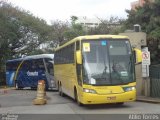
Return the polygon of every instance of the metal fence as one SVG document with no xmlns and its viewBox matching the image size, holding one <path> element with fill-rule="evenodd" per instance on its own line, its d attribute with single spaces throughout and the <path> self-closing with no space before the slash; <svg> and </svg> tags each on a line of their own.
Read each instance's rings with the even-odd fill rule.
<svg viewBox="0 0 160 120">
<path fill-rule="evenodd" d="M 160 98 L 160 65 L 153 65 L 151 66 L 150 67 L 150 85 L 151 87 L 150 86 L 151 97 L 153 97 Z"/>
<path fill-rule="evenodd" d="M 0 72 L 0 86 L 5 86 L 6 84 L 5 72 Z"/>
</svg>

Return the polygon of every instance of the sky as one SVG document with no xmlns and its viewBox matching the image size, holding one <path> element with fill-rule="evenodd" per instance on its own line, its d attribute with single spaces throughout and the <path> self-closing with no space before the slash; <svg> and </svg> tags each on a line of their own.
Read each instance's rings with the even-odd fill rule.
<svg viewBox="0 0 160 120">
<path fill-rule="evenodd" d="M 49 22 L 56 20 L 66 21 L 70 20 L 70 17 L 74 15 L 75 16 L 79 17 L 80 16 L 85 16 L 89 18 L 93 18 L 97 17 L 103 19 L 108 19 L 112 16 L 117 16 L 121 18 L 127 18 L 127 13 L 126 15 L 125 9 L 131 9 L 131 2 L 137 1 L 135 0 L 4 0 L 10 2 L 14 5 L 24 9 L 25 10 L 30 11 L 33 15 L 41 18 L 47 21 L 47 23 L 51 23 Z"/>
</svg>

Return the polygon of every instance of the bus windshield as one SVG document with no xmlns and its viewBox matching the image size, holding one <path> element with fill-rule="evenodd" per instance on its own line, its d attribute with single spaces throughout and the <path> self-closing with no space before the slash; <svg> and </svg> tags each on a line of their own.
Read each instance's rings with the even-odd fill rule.
<svg viewBox="0 0 160 120">
<path fill-rule="evenodd" d="M 116 39 L 114 40 L 87 40 L 82 42 L 83 65 L 83 80 L 84 84 L 99 85 L 114 85 L 127 84 L 131 82 L 135 82 L 134 75 L 134 70 L 132 53 L 129 41 L 127 40 L 120 40 Z"/>
</svg>

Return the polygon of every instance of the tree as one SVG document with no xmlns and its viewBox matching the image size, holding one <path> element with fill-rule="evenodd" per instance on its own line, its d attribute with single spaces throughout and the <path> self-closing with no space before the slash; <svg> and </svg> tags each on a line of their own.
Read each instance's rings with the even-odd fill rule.
<svg viewBox="0 0 160 120">
<path fill-rule="evenodd" d="M 126 10 L 126 11 L 128 14 L 128 18 L 125 23 L 125 27 L 126 29 L 130 29 L 134 24 L 140 24 L 141 26 L 142 31 L 147 33 L 147 38 L 149 50 L 151 51 L 151 58 L 152 64 L 155 64 L 160 63 L 160 55 L 158 54 L 160 51 L 158 47 L 158 45 L 160 45 L 160 12 L 160 1 L 158 0 L 153 1 L 155 2 L 150 2 L 146 0 L 146 2 L 143 7 L 139 7 L 135 10 Z"/>
<path fill-rule="evenodd" d="M 159 32 L 160 22 L 160 2 L 159 0 L 155 0 L 155 2 L 150 2 L 146 0 L 146 3 L 143 5 L 145 6 L 139 7 L 135 10 L 126 10 L 126 11 L 128 14 L 128 19 L 127 19 L 125 24 L 126 28 L 130 28 L 135 24 L 140 24 L 142 28 L 142 31 L 147 32 L 147 34 L 151 37 L 156 38 L 160 38 L 158 37 L 160 36 L 155 33 Z"/>
<path fill-rule="evenodd" d="M 54 40 L 53 47 L 56 47 L 58 45 L 63 44 L 63 43 L 72 39 L 76 37 L 81 35 L 85 35 L 86 33 L 82 26 L 83 25 L 81 25 L 77 23 L 76 22 L 78 18 L 79 17 L 74 16 L 71 16 L 71 25 L 69 22 L 65 22 L 57 20 L 58 21 L 53 21 L 51 26 L 52 30 L 52 33 L 54 37 Z"/>
<path fill-rule="evenodd" d="M 76 22 L 78 19 L 78 17 L 76 16 L 71 16 L 71 19 L 72 25 L 75 24 L 76 24 Z"/>
<path fill-rule="evenodd" d="M 42 43 L 46 41 L 52 40 L 51 30 L 50 26 L 47 25 L 45 21 L 39 18 L 35 17 L 29 12 L 21 9 L 12 5 L 12 4 L 1 1 L 0 2 L 0 69 L 2 69 L 2 67 L 7 59 L 15 58 L 20 57 L 23 55 L 27 55 L 31 54 L 34 50 L 36 50 L 38 46 Z"/>
<path fill-rule="evenodd" d="M 54 37 L 53 40 L 54 38 L 54 42 L 52 42 L 52 44 L 53 48 L 57 47 L 59 44 L 66 40 L 65 36 L 65 32 L 68 31 L 69 31 L 70 27 L 69 29 L 69 23 L 67 22 L 65 22 L 57 20 L 55 22 L 54 20 L 51 24 L 53 25 L 51 25 L 52 33 Z"/>
<path fill-rule="evenodd" d="M 122 31 L 122 26 L 125 20 L 123 19 L 121 19 L 117 17 L 112 16 L 108 19 L 103 19 L 105 20 L 98 18 L 101 22 L 101 24 L 97 27 L 88 29 L 88 34 L 117 34 Z"/>
<path fill-rule="evenodd" d="M 78 18 L 77 16 L 71 16 L 71 24 L 68 30 L 68 31 L 65 32 L 64 35 L 65 33 L 65 38 L 68 40 L 70 40 L 78 36 L 86 35 L 86 31 L 85 30 L 81 24 L 75 22 L 79 19 Z"/>
</svg>

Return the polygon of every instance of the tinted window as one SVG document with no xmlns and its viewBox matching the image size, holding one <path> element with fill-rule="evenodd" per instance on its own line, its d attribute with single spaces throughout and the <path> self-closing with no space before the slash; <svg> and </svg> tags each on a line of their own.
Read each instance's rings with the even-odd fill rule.
<svg viewBox="0 0 160 120">
<path fill-rule="evenodd" d="M 55 64 L 65 64 L 74 63 L 74 52 L 75 46 L 74 48 L 75 44 L 71 44 L 71 45 L 65 47 L 60 50 L 56 51 L 55 56 L 55 62 L 54 60 Z"/>
</svg>

